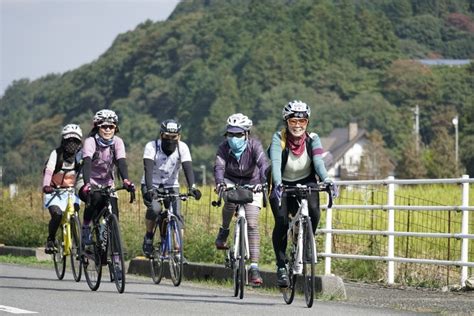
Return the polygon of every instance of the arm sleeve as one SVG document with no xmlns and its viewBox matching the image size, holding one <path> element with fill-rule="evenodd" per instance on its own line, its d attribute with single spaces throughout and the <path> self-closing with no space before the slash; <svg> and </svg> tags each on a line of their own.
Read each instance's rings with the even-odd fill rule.
<svg viewBox="0 0 474 316">
<path fill-rule="evenodd" d="M 271 145 L 270 146 L 270 157 L 271 161 L 272 179 L 273 183 L 275 186 L 279 185 L 282 181 L 281 165 L 282 163 L 281 156 L 282 158 L 281 137 L 277 132 L 273 136 Z"/>
<path fill-rule="evenodd" d="M 43 187 L 45 186 L 49 186 L 51 183 L 52 178 L 54 171 L 57 159 L 57 155 L 56 150 L 53 150 L 50 155 L 46 164 L 44 173 L 43 178 Z"/>
<path fill-rule="evenodd" d="M 90 183 L 91 175 L 91 169 L 92 161 L 91 157 L 84 157 L 83 160 L 83 176 L 84 184 Z"/>
<path fill-rule="evenodd" d="M 316 135 L 312 135 L 312 141 L 311 145 L 312 149 L 312 160 L 314 165 L 315 171 L 322 181 L 324 181 L 328 176 L 326 168 L 323 159 L 322 155 L 324 151 L 322 147 L 322 145 L 319 136 L 315 134 Z"/>
<path fill-rule="evenodd" d="M 121 158 L 117 160 L 117 164 L 119 173 L 122 180 L 126 179 L 130 179 L 128 177 L 128 168 L 126 158 Z"/>
<path fill-rule="evenodd" d="M 218 149 L 216 156 L 214 167 L 214 172 L 215 184 L 223 183 L 224 181 L 225 167 L 224 148 L 223 144 L 221 144 Z"/>
<path fill-rule="evenodd" d="M 154 160 L 146 158 L 143 159 L 144 167 L 144 173 L 145 183 L 147 190 L 151 190 L 153 187 L 153 176 Z"/>
<path fill-rule="evenodd" d="M 188 188 L 190 188 L 194 185 L 195 181 L 194 174 L 192 167 L 192 162 L 190 161 L 183 161 L 182 164 L 184 172 L 188 186 Z"/>
<path fill-rule="evenodd" d="M 259 174 L 261 183 L 266 183 L 266 176 L 267 170 L 269 167 L 269 163 L 267 157 L 267 156 L 264 151 L 262 145 L 259 141 L 255 141 L 254 149 L 255 147 L 256 162 L 259 169 Z"/>
</svg>

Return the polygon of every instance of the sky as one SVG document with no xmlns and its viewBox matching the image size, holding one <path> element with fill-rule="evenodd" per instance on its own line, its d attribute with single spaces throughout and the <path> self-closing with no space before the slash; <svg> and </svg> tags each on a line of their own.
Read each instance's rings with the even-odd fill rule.
<svg viewBox="0 0 474 316">
<path fill-rule="evenodd" d="M 0 0 L 0 97 L 13 81 L 25 78 L 33 80 L 51 73 L 63 73 L 95 60 L 110 47 L 117 35 L 134 29 L 139 24 L 149 19 L 153 21 L 162 21 L 167 19 L 174 9 L 179 0 Z"/>
</svg>

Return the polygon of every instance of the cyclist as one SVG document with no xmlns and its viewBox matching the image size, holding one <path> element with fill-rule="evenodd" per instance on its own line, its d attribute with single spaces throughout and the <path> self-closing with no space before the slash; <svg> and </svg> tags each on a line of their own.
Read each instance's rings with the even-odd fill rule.
<svg viewBox="0 0 474 316">
<path fill-rule="evenodd" d="M 286 259 L 285 255 L 287 243 L 288 213 L 296 213 L 298 205 L 295 197 L 287 197 L 283 190 L 283 185 L 295 185 L 300 184 L 307 185 L 316 184 L 318 178 L 326 183 L 333 185 L 333 181 L 328 175 L 322 158 L 323 150 L 319 136 L 314 133 L 308 133 L 307 128 L 311 110 L 305 102 L 294 100 L 285 105 L 282 112 L 285 128 L 277 132 L 273 136 L 269 151 L 271 162 L 272 182 L 273 186 L 270 198 L 270 202 L 275 221 L 272 237 L 273 246 L 276 257 L 277 271 L 277 284 L 281 287 L 288 287 L 289 281 L 285 265 Z M 317 191 L 308 195 L 308 208 L 314 233 L 320 218 L 319 195 Z"/>
<path fill-rule="evenodd" d="M 269 167 L 269 163 L 260 141 L 254 138 L 249 138 L 252 121 L 246 116 L 240 113 L 230 115 L 227 121 L 227 125 L 225 135 L 226 139 L 219 145 L 216 157 L 214 169 L 214 173 L 216 188 L 216 192 L 236 184 L 241 185 L 254 185 L 254 191 L 259 191 L 266 180 L 265 173 Z M 248 222 L 248 234 L 251 265 L 249 271 L 249 282 L 256 287 L 264 283 L 258 268 L 260 241 L 260 235 L 258 226 L 259 218 L 259 212 L 262 205 L 262 192 L 256 192 L 254 195 L 254 201 L 245 205 L 246 218 Z M 229 226 L 232 218 L 238 205 L 228 202 L 223 205 L 222 214 L 222 225 L 219 229 L 218 235 L 215 244 L 217 249 L 228 249 L 226 242 L 229 234 Z"/>
<path fill-rule="evenodd" d="M 84 244 L 89 246 L 92 242 L 91 235 L 90 223 L 94 215 L 105 206 L 105 201 L 98 191 L 90 196 L 91 186 L 113 186 L 115 165 L 118 167 L 118 171 L 123 181 L 123 186 L 130 192 L 135 190 L 135 186 L 128 178 L 128 167 L 127 167 L 125 146 L 122 138 L 116 135 L 119 131 L 118 122 L 118 117 L 113 110 L 104 109 L 97 112 L 93 118 L 93 128 L 84 142 L 83 151 L 83 172 L 84 184 L 80 190 L 80 196 L 83 201 L 90 199 L 85 208 L 82 235 Z M 113 196 L 110 200 L 113 213 L 118 217 L 119 213 L 118 206 L 117 197 Z"/>
<path fill-rule="evenodd" d="M 143 157 L 144 167 L 144 175 L 142 178 L 141 185 L 144 203 L 147 208 L 145 219 L 146 231 L 143 243 L 143 252 L 146 257 L 150 257 L 153 250 L 153 231 L 157 217 L 161 211 L 161 205 L 158 203 L 152 203 L 156 193 L 156 189 L 165 189 L 170 193 L 179 193 L 179 184 L 178 179 L 180 167 L 182 166 L 188 186 L 188 192 L 198 201 L 201 197 L 201 192 L 196 188 L 191 156 L 189 148 L 186 143 L 180 140 L 181 134 L 181 125 L 176 121 L 172 119 L 168 119 L 161 123 L 159 139 L 152 140 L 146 144 Z M 174 199 L 172 203 L 175 214 L 178 218 L 180 227 L 184 227 L 184 221 L 180 213 L 180 199 Z"/>
<path fill-rule="evenodd" d="M 51 216 L 48 229 L 48 235 L 44 253 L 51 254 L 55 252 L 55 236 L 62 218 L 62 214 L 67 206 L 67 192 L 53 194 L 55 188 L 66 188 L 74 186 L 76 182 L 80 168 L 81 159 L 82 131 L 78 125 L 73 124 L 69 124 L 63 127 L 61 134 L 61 143 L 59 147 L 52 151 L 46 163 L 43 176 L 43 188 L 45 205 L 48 209 Z M 75 210 L 79 212 L 79 206 L 80 202 L 77 197 L 74 203 Z"/>
</svg>

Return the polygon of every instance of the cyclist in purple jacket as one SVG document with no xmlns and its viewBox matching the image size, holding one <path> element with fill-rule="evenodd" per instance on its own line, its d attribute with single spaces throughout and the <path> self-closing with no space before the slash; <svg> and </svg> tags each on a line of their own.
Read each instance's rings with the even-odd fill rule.
<svg viewBox="0 0 474 316">
<path fill-rule="evenodd" d="M 249 138 L 252 121 L 246 116 L 240 113 L 230 115 L 227 121 L 227 126 L 225 134 L 226 139 L 219 146 L 216 157 L 214 169 L 214 173 L 216 188 L 216 192 L 228 186 L 239 185 L 254 185 L 254 191 L 258 191 L 266 181 L 265 173 L 269 165 L 266 155 L 261 144 L 257 139 Z M 248 234 L 251 265 L 249 271 L 249 282 L 255 286 L 260 286 L 263 282 L 258 269 L 260 238 L 258 222 L 259 222 L 259 212 L 261 208 L 263 195 L 260 191 L 254 194 L 254 201 L 245 205 L 246 216 L 248 223 Z M 229 233 L 229 226 L 232 218 L 238 205 L 229 202 L 225 202 L 222 212 L 222 225 L 219 230 L 217 238 L 215 242 L 217 249 L 228 249 L 226 242 Z"/>
</svg>

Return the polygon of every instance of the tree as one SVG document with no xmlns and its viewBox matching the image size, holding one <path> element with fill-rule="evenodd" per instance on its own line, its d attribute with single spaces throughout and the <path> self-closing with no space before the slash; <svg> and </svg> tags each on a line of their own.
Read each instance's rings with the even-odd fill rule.
<svg viewBox="0 0 474 316">
<path fill-rule="evenodd" d="M 417 146 L 415 141 L 412 137 L 406 144 L 402 153 L 402 157 L 398 162 L 396 169 L 396 173 L 398 178 L 412 179 L 425 178 L 427 174 L 427 171 L 424 165 L 424 162 L 422 158 L 422 153 L 416 150 Z"/>
<path fill-rule="evenodd" d="M 366 179 L 384 179 L 393 172 L 394 166 L 385 148 L 385 144 L 383 140 L 382 136 L 380 132 L 375 130 L 369 133 L 367 146 L 364 149 L 360 164 L 359 171 L 359 177 Z"/>
</svg>

